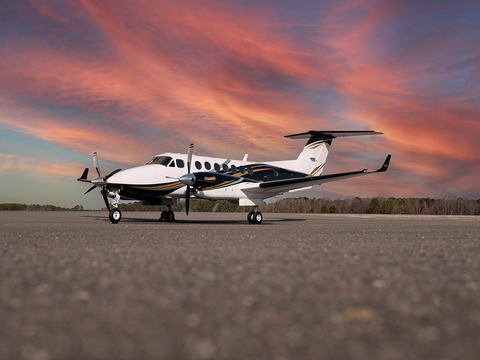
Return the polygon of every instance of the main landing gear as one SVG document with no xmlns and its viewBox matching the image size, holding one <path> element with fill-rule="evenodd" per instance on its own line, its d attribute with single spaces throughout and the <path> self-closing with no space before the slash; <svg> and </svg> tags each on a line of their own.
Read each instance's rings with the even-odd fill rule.
<svg viewBox="0 0 480 360">
<path fill-rule="evenodd" d="M 171 205 L 167 205 L 167 208 L 168 210 L 162 212 L 160 217 L 159 220 L 160 221 L 172 222 L 175 221 L 175 217 L 174 213 L 171 209 Z"/>
<path fill-rule="evenodd" d="M 256 209 L 248 214 L 247 217 L 249 224 L 261 224 L 262 220 L 263 220 L 263 216 L 262 214 L 257 207 Z"/>
</svg>

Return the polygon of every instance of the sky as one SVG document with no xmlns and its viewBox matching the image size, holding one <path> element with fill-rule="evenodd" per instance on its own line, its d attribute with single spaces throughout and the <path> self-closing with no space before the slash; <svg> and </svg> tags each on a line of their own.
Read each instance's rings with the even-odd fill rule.
<svg viewBox="0 0 480 360">
<path fill-rule="evenodd" d="M 92 154 L 97 151 L 102 173 L 144 164 L 155 155 L 164 152 L 186 153 L 189 143 L 195 143 L 195 154 L 241 159 L 246 152 L 255 161 L 294 159 L 303 148 L 304 140 L 287 139 L 283 136 L 313 130 L 375 130 L 385 133 L 380 136 L 354 137 L 334 140 L 324 174 L 380 167 L 387 154 L 393 154 L 388 172 L 324 185 L 306 193 L 311 197 L 432 197 L 451 196 L 480 199 L 480 5 L 479 1 L 405 0 L 254 1 L 250 0 L 165 1 L 69 0 L 9 0 L 0 2 L 0 203 L 50 204 L 68 207 L 102 208 L 103 200 L 98 190 L 83 196 L 89 185 L 75 181 L 87 166 L 93 174 Z"/>
</svg>

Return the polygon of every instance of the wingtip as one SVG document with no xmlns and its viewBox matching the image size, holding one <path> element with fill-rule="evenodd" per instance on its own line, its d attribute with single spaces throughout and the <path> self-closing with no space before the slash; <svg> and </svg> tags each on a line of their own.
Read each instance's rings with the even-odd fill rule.
<svg viewBox="0 0 480 360">
<path fill-rule="evenodd" d="M 382 172 L 383 172 L 387 170 L 388 169 L 391 157 L 391 154 L 389 154 L 386 159 L 384 163 L 380 169 L 377 171 Z"/>
</svg>

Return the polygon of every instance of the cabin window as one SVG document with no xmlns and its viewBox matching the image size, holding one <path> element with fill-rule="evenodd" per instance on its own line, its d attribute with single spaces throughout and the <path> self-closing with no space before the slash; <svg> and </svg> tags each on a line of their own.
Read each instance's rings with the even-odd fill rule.
<svg viewBox="0 0 480 360">
<path fill-rule="evenodd" d="M 220 165 L 217 163 L 215 163 L 214 166 L 215 171 L 219 172 L 220 170 Z"/>
<path fill-rule="evenodd" d="M 245 174 L 245 170 L 244 166 L 240 166 L 239 170 L 241 174 Z"/>
<path fill-rule="evenodd" d="M 237 167 L 234 165 L 232 165 L 231 168 L 232 173 L 236 173 L 237 171 Z"/>
<path fill-rule="evenodd" d="M 210 170 L 211 168 L 211 164 L 209 162 L 205 162 L 204 165 L 206 169 L 206 170 Z"/>
<path fill-rule="evenodd" d="M 198 161 L 195 162 L 195 166 L 199 171 L 202 167 L 202 164 Z"/>
<path fill-rule="evenodd" d="M 228 172 L 228 165 L 227 164 L 223 164 L 222 167 L 222 168 L 225 173 Z"/>
<path fill-rule="evenodd" d="M 253 175 L 254 173 L 252 168 L 251 167 L 247 167 L 247 171 L 249 175 Z"/>
<path fill-rule="evenodd" d="M 177 167 L 180 168 L 184 168 L 184 161 L 180 159 L 177 159 L 176 162 Z"/>
</svg>

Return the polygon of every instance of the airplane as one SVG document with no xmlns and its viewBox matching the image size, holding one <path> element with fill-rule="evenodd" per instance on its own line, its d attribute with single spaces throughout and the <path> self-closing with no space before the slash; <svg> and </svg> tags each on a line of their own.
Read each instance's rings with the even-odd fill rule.
<svg viewBox="0 0 480 360">
<path fill-rule="evenodd" d="M 109 213 L 109 218 L 112 223 L 118 223 L 122 216 L 118 206 L 120 200 L 140 200 L 146 205 L 166 205 L 168 209 L 161 213 L 159 221 L 176 221 L 172 207 L 180 197 L 185 199 L 186 216 L 188 215 L 190 199 L 209 200 L 227 200 L 231 205 L 254 206 L 255 210 L 248 213 L 247 219 L 249 224 L 262 224 L 263 216 L 259 209 L 266 199 L 288 192 L 308 189 L 315 185 L 386 171 L 392 155 L 388 155 L 381 168 L 372 171 L 365 169 L 359 171 L 322 175 L 333 139 L 341 137 L 384 134 L 380 132 L 368 130 L 369 131 L 312 131 L 284 136 L 291 139 L 308 139 L 301 153 L 293 160 L 258 162 L 248 161 L 247 153 L 242 160 L 237 160 L 193 155 L 194 144 L 190 144 L 187 154 L 165 153 L 157 155 L 144 165 L 124 170 L 118 169 L 105 176 L 101 175 L 96 151 L 93 157 L 93 161 L 98 177 L 92 180 L 88 179 L 88 167 L 77 181 L 91 183 L 92 187 L 87 190 L 85 194 L 99 187 Z M 112 198 L 112 208 L 107 198 Z"/>
</svg>

